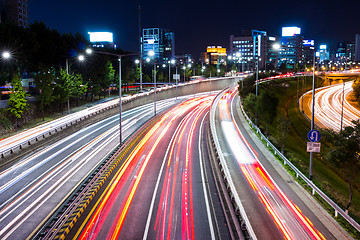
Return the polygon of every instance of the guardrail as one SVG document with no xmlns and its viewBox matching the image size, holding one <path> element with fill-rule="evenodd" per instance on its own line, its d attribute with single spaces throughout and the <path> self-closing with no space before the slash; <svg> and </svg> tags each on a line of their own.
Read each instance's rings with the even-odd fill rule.
<svg viewBox="0 0 360 240">
<path fill-rule="evenodd" d="M 91 113 L 80 116 L 76 118 L 69 119 L 69 121 L 61 124 L 62 125 L 50 126 L 49 131 L 42 131 L 28 139 L 20 141 L 16 144 L 6 148 L 0 149 L 0 159 L 3 159 L 15 153 L 17 153 L 26 148 L 37 143 L 42 140 L 60 132 L 67 128 L 71 127 L 71 126 L 105 111 L 119 106 L 119 101 L 111 100 L 115 103 L 110 105 L 103 108 L 97 109 Z M 180 88 L 186 86 L 204 82 L 209 82 L 211 92 L 211 83 L 212 81 L 228 79 L 235 78 L 233 77 L 223 77 L 221 78 L 215 78 L 207 79 L 200 81 L 195 81 L 183 83 L 179 83 L 179 86 L 174 85 L 161 88 L 157 88 L 157 92 L 160 92 L 172 89 L 173 91 L 176 87 Z M 126 97 L 123 97 L 122 104 L 124 105 L 128 103 L 130 104 L 135 101 L 142 98 L 146 97 L 154 93 L 154 90 L 142 93 L 141 93 Z M 91 110 L 91 107 L 86 110 Z M 65 117 L 71 116 L 71 114 Z M 98 107 L 99 105 L 93 106 Z M 212 90 L 217 90 L 216 88 Z M 77 114 L 76 112 L 72 114 Z"/>
<path fill-rule="evenodd" d="M 219 139 L 218 141 L 215 125 L 215 110 L 217 109 L 211 106 L 210 115 L 210 133 L 214 142 L 213 146 L 218 154 L 219 159 L 219 163 L 221 166 L 224 176 L 224 180 L 227 184 L 228 189 L 229 189 L 232 200 L 236 203 L 236 211 L 241 215 L 242 219 L 241 226 L 242 226 L 242 230 L 246 232 L 250 239 L 257 239 L 257 238 L 252 228 L 249 220 L 247 216 L 244 208 L 242 204 L 231 177 L 230 172 L 228 168 L 224 157 L 221 151 L 217 151 L 220 149 Z M 227 88 L 220 92 L 214 100 L 212 104 L 216 103 L 221 96 L 229 89 Z"/>
<path fill-rule="evenodd" d="M 245 118 L 251 126 L 255 129 L 256 133 L 260 135 L 260 139 L 265 141 L 268 148 L 270 146 L 272 150 L 273 150 L 275 155 L 279 156 L 283 162 L 284 165 L 288 165 L 295 173 L 296 174 L 296 178 L 300 178 L 312 189 L 312 193 L 314 196 L 316 192 L 327 204 L 328 204 L 334 209 L 335 213 L 334 214 L 336 218 L 339 214 L 358 231 L 360 232 L 360 225 L 352 218 L 342 209 L 331 199 L 324 193 L 308 178 L 299 170 L 296 167 L 296 166 L 291 163 L 291 161 L 286 158 L 266 137 L 261 131 L 258 127 L 259 126 L 255 125 L 247 115 L 243 108 L 241 101 L 240 100 L 240 105 L 241 111 Z"/>
</svg>

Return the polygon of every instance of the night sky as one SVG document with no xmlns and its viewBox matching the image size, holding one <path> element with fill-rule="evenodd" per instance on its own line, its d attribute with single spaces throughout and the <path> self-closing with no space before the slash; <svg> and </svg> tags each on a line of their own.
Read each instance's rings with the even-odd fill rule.
<svg viewBox="0 0 360 240">
<path fill-rule="evenodd" d="M 141 2 L 142 14 L 142 28 L 155 27 L 165 28 L 175 32 L 176 46 L 176 54 L 189 53 L 197 57 L 205 50 L 207 45 L 222 45 L 229 48 L 229 34 L 239 35 L 243 29 L 254 29 L 267 31 L 270 36 L 281 35 L 281 26 L 297 26 L 302 28 L 302 35 L 306 38 L 315 40 L 315 45 L 327 44 L 334 48 L 337 42 L 344 41 L 354 41 L 356 32 L 360 34 L 360 0 L 334 1 L 327 0 L 295 1 L 291 0 L 285 1 L 243 0 L 221 0 L 215 5 L 214 1 L 198 0 L 184 0 L 180 1 L 162 0 L 143 1 Z M 74 33 L 79 32 L 88 37 L 87 32 L 102 31 L 110 31 L 114 33 L 114 39 L 120 48 L 130 51 L 138 51 L 138 0 L 119 0 L 115 1 L 105 0 L 101 1 L 89 0 L 29 0 L 29 13 L 30 23 L 37 21 L 43 21 L 49 27 L 63 33 Z"/>
</svg>

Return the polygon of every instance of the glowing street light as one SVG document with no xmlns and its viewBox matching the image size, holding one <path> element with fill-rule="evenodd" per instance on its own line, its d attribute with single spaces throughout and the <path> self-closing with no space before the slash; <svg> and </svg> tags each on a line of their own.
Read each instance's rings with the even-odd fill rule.
<svg viewBox="0 0 360 240">
<path fill-rule="evenodd" d="M 155 55 L 155 54 L 154 50 L 150 50 L 148 53 L 149 58 L 150 57 L 154 57 Z"/>
<path fill-rule="evenodd" d="M 2 54 L 2 58 L 5 59 L 9 59 L 11 56 L 10 52 L 6 51 L 5 50 Z"/>
<path fill-rule="evenodd" d="M 93 49 L 87 48 L 85 52 L 88 54 L 92 54 L 93 51 L 91 50 Z"/>
<path fill-rule="evenodd" d="M 82 62 L 85 60 L 85 56 L 81 54 L 81 55 L 78 56 L 78 60 Z"/>
</svg>

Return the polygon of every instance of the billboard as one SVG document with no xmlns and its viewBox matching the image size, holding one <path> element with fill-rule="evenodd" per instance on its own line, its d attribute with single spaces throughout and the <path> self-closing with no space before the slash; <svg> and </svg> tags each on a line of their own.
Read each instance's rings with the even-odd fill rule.
<svg viewBox="0 0 360 240">
<path fill-rule="evenodd" d="M 113 42 L 113 33 L 111 32 L 88 32 L 88 33 L 90 36 L 90 42 L 94 43 L 97 42 Z"/>
<path fill-rule="evenodd" d="M 327 45 L 320 45 L 320 49 L 322 50 L 326 50 L 327 49 Z"/>
<path fill-rule="evenodd" d="M 314 46 L 314 40 L 303 40 L 303 45 L 306 46 Z"/>
<path fill-rule="evenodd" d="M 299 35 L 301 32 L 301 28 L 295 27 L 283 27 L 282 30 L 282 36 L 284 37 L 288 36 L 292 36 Z"/>
</svg>

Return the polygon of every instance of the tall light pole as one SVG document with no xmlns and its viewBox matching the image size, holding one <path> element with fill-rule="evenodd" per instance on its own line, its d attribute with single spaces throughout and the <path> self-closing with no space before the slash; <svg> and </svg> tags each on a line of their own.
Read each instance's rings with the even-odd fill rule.
<svg viewBox="0 0 360 240">
<path fill-rule="evenodd" d="M 69 75 L 69 67 L 70 69 L 69 62 L 69 58 L 67 58 L 66 61 L 66 74 Z M 77 60 L 81 62 L 85 61 L 85 56 L 83 54 L 79 54 L 81 55 L 78 55 L 77 59 L 79 59 Z M 70 114 L 70 105 L 69 101 L 70 97 L 69 96 L 67 101 L 68 109 L 68 114 Z"/>
<path fill-rule="evenodd" d="M 312 112 L 311 127 L 311 131 L 314 130 L 314 121 L 315 103 L 315 55 L 314 53 L 313 68 L 313 75 L 312 94 Z M 312 180 L 312 174 L 313 156 L 313 152 L 310 152 L 310 158 L 309 175 L 309 179 Z"/>
<path fill-rule="evenodd" d="M 156 94 L 157 90 L 156 81 L 156 67 L 157 63 L 158 62 L 154 61 L 154 74 L 153 72 L 154 76 L 153 74 L 154 78 L 154 114 L 156 117 Z M 153 58 L 155 55 L 155 54 L 154 50 L 150 50 L 148 53 L 149 57 Z"/>
<path fill-rule="evenodd" d="M 276 44 L 273 44 L 273 49 L 277 50 L 276 51 L 276 55 L 275 66 L 276 73 L 278 70 L 278 56 L 279 50 L 281 47 L 282 46 L 278 43 L 274 43 Z"/>
<path fill-rule="evenodd" d="M 343 127 L 343 117 L 344 103 L 344 92 L 345 82 L 343 79 L 343 86 L 342 99 L 342 103 L 341 118 L 341 123 L 340 132 L 342 131 Z"/>
<path fill-rule="evenodd" d="M 175 60 L 173 58 L 170 62 L 169 60 L 169 85 L 171 82 L 171 64 L 175 65 L 173 64 L 175 64 Z"/>
<path fill-rule="evenodd" d="M 118 58 L 119 66 L 119 135 L 120 145 L 122 145 L 122 95 L 122 87 L 121 62 L 121 58 L 127 56 L 132 56 L 139 55 L 139 53 L 122 54 L 118 54 L 106 52 L 98 51 L 94 51 L 91 49 L 86 49 L 86 53 L 89 54 L 90 54 L 93 52 L 98 54 L 102 54 L 107 55 L 114 56 Z"/>
</svg>

